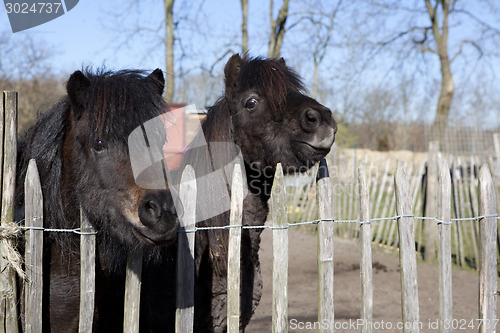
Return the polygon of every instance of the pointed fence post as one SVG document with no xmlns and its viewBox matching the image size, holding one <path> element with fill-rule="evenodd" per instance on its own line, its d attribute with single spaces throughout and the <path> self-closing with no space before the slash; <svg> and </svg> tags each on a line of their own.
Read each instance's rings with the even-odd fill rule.
<svg viewBox="0 0 500 333">
<path fill-rule="evenodd" d="M 417 271 L 414 229 L 414 218 L 412 217 L 412 199 L 407 175 L 402 161 L 398 161 L 395 176 L 396 210 L 398 216 L 405 216 L 398 218 L 399 243 L 400 249 L 399 253 L 400 263 L 401 286 L 402 304 L 402 314 L 404 327 L 403 332 L 414 333 L 419 333 L 419 318 Z"/>
<path fill-rule="evenodd" d="M 480 253 L 479 264 L 479 320 L 481 320 L 480 333 L 491 333 L 495 332 L 497 322 L 496 317 L 497 287 L 497 254 L 496 250 L 497 228 L 497 219 L 491 215 L 496 215 L 496 202 L 495 189 L 489 169 L 487 165 L 482 165 L 479 172 L 479 216 L 491 216 L 479 218 Z"/>
<path fill-rule="evenodd" d="M 437 216 L 438 220 L 443 221 L 438 225 L 439 233 L 439 249 L 438 253 L 439 267 L 439 302 L 440 324 L 440 332 L 445 333 L 452 332 L 452 325 L 448 325 L 453 321 L 452 308 L 452 273 L 451 234 L 451 183 L 450 170 L 447 161 L 444 159 L 440 165 L 438 189 L 438 212 Z M 428 223 L 433 223 L 429 221 Z"/>
<path fill-rule="evenodd" d="M 227 333 L 236 333 L 240 332 L 239 326 L 240 318 L 240 266 L 241 254 L 240 250 L 241 246 L 241 232 L 243 208 L 243 183 L 241 167 L 239 164 L 236 164 L 233 171 L 231 193 L 230 227 L 229 234 L 228 259 L 227 299 Z"/>
<path fill-rule="evenodd" d="M 281 163 L 278 163 L 271 192 L 270 207 L 272 222 L 273 244 L 273 288 L 272 317 L 273 321 L 272 328 L 272 333 L 280 333 L 288 331 L 288 297 L 287 293 L 288 287 L 288 232 L 286 191 L 283 172 Z"/>
<path fill-rule="evenodd" d="M 334 227 L 332 211 L 332 187 L 329 175 L 328 166 L 326 160 L 322 159 L 319 166 L 317 176 L 318 201 L 319 207 L 319 219 L 332 219 L 332 221 L 321 221 L 318 226 L 318 322 L 323 323 L 323 321 L 329 325 L 321 325 L 319 332 L 334 332 L 334 249 Z"/>
<path fill-rule="evenodd" d="M 438 161 L 439 141 L 433 141 L 429 143 L 429 148 L 427 170 L 427 179 L 426 194 L 425 216 L 435 218 L 437 215 L 437 205 L 438 171 Z M 437 233 L 437 226 L 433 223 L 424 223 L 425 239 L 425 247 L 424 260 L 427 262 L 431 262 L 435 260 L 436 255 Z"/>
<path fill-rule="evenodd" d="M 80 207 L 80 232 L 89 234 L 80 235 L 80 254 L 81 258 L 80 279 L 80 299 L 79 322 L 79 333 L 91 333 L 93 327 L 95 300 L 95 276 L 96 242 L 96 235 L 91 235 L 95 230 Z"/>
<path fill-rule="evenodd" d="M 4 91 L 3 96 L 2 103 L 0 103 L 0 139 L 1 161 L 0 165 L 1 199 L 1 207 L 0 222 L 2 226 L 8 226 L 14 223 L 14 198 L 17 151 L 17 107 L 18 97 L 17 92 L 10 92 Z M 3 237 L 0 241 L 0 326 L 8 332 L 18 332 L 17 294 L 16 289 L 16 274 L 15 270 L 21 270 L 21 259 L 14 246 L 11 239 Z"/>
<path fill-rule="evenodd" d="M 358 167 L 358 180 L 360 203 L 359 217 L 361 222 L 360 229 L 360 263 L 361 285 L 362 304 L 361 307 L 361 317 L 363 324 L 361 332 L 366 333 L 370 333 L 372 330 L 373 308 L 373 269 L 371 244 L 372 236 L 371 231 L 370 216 L 369 187 L 367 183 L 365 167 L 362 162 Z"/>
<path fill-rule="evenodd" d="M 496 172 L 493 172 L 493 174 L 497 176 L 499 183 L 500 181 L 500 133 L 495 133 L 493 137 L 494 139 L 494 144 L 496 159 L 496 166 L 491 166 L 495 168 L 496 168 Z M 497 184 L 497 186 L 500 186 L 500 184 Z"/>
<path fill-rule="evenodd" d="M 494 144 L 496 159 L 496 164 L 491 166 L 494 169 L 492 173 L 494 178 L 495 188 L 497 191 L 497 195 L 496 200 L 497 209 L 500 208 L 500 192 L 498 192 L 500 189 L 500 133 L 495 133 L 493 137 L 494 139 Z M 500 224 L 498 224 L 497 231 L 497 235 L 498 239 L 497 240 L 498 244 L 500 244 Z"/>
<path fill-rule="evenodd" d="M 182 333 L 186 333 L 193 332 L 194 325 L 194 252 L 196 211 L 197 191 L 197 186 L 194 169 L 191 165 L 187 165 L 184 170 L 181 179 L 179 194 L 184 213 L 180 221 L 180 227 L 178 237 L 177 264 L 177 289 L 175 325 L 175 332 Z"/>
<path fill-rule="evenodd" d="M 383 217 L 379 214 L 381 213 L 381 208 L 382 198 L 384 194 L 386 186 L 388 174 L 389 174 L 390 159 L 388 157 L 383 173 L 381 182 L 379 186 L 376 202 L 373 211 L 373 217 Z M 383 237 L 384 227 L 387 222 L 383 220 L 377 223 L 376 234 L 374 242 L 377 244 L 383 243 Z"/>
<path fill-rule="evenodd" d="M 43 217 L 43 199 L 39 175 L 35 160 L 29 161 L 25 182 L 25 226 L 32 229 L 25 230 L 25 240 L 26 244 L 25 251 L 25 269 L 26 273 L 25 282 L 25 333 L 31 333 L 42 332 L 42 303 L 43 281 Z"/>
</svg>

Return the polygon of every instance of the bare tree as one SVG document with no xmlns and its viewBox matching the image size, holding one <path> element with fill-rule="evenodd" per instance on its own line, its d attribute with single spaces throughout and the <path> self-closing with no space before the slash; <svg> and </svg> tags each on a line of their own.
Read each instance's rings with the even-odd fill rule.
<svg viewBox="0 0 500 333">
<path fill-rule="evenodd" d="M 270 17 L 271 27 L 269 39 L 268 57 L 273 58 L 277 57 L 281 54 L 281 49 L 285 32 L 285 26 L 288 16 L 289 0 L 284 0 L 276 19 L 274 19 L 273 12 L 274 5 L 274 1 L 270 0 Z"/>
<path fill-rule="evenodd" d="M 453 0 L 451 4 L 449 0 L 435 0 L 434 6 L 430 0 L 425 0 L 426 5 L 436 49 L 432 50 L 439 57 L 441 72 L 441 87 L 436 112 L 435 118 L 431 135 L 433 139 L 437 139 L 441 141 L 440 135 L 447 124 L 450 110 L 455 89 L 454 81 L 451 69 L 451 60 L 448 53 L 448 36 L 449 32 L 448 19 L 450 12 L 450 5 L 453 5 L 457 0 Z M 427 30 L 424 30 L 424 38 L 427 38 Z M 441 12 L 441 17 L 438 16 Z"/>
<path fill-rule="evenodd" d="M 313 85 L 312 94 L 313 98 L 318 98 L 319 74 L 319 68 L 325 57 L 331 41 L 332 33 L 336 24 L 336 18 L 342 3 L 342 0 L 338 0 L 337 2 L 331 11 L 327 11 L 322 8 L 314 8 L 304 15 L 303 19 L 310 23 L 312 28 L 308 36 L 310 45 L 312 43 L 312 55 L 314 68 L 313 79 Z"/>
<path fill-rule="evenodd" d="M 5 90 L 10 90 L 17 91 L 20 97 L 18 101 L 19 105 L 18 128 L 18 135 L 22 140 L 25 130 L 34 123 L 38 112 L 42 112 L 46 110 L 62 96 L 64 95 L 64 87 L 63 83 L 67 78 L 55 77 L 49 62 L 52 56 L 52 52 L 50 51 L 53 47 L 40 37 L 36 38 L 28 34 L 15 38 L 11 38 L 12 32 L 0 32 L 0 91 Z"/>
<path fill-rule="evenodd" d="M 117 49 L 129 49 L 133 50 L 136 46 L 134 42 L 139 39 L 148 41 L 148 46 L 143 53 L 143 57 L 146 58 L 152 55 L 157 55 L 160 48 L 165 47 L 164 61 L 166 73 L 166 85 L 164 97 L 167 102 L 174 102 L 175 89 L 176 69 L 174 60 L 179 59 L 174 53 L 174 45 L 180 41 L 175 36 L 180 21 L 177 17 L 177 23 L 174 19 L 174 0 L 163 0 L 163 3 L 154 0 L 146 6 L 138 0 L 129 0 L 122 5 L 118 11 L 112 13 L 108 13 L 108 17 L 113 17 L 115 20 L 103 20 L 102 23 L 105 29 L 114 30 L 117 37 L 114 43 L 113 47 Z M 130 16 L 132 12 L 138 18 L 140 18 L 135 25 L 125 26 L 121 23 L 125 18 Z M 161 20 L 151 20 L 149 12 L 153 6 L 156 6 L 154 10 L 158 11 L 161 7 L 163 9 Z M 116 22 L 120 22 L 118 31 Z M 184 5 L 191 2 L 180 2 Z M 179 16 L 177 12 L 175 16 Z"/>
<path fill-rule="evenodd" d="M 49 60 L 52 55 L 51 47 L 45 41 L 27 34 L 22 38 L 18 39 L 10 38 L 11 33 L 0 33 L 0 79 L 5 79 L 28 80 L 37 77 L 41 77 L 51 72 L 52 70 L 49 64 Z"/>
<path fill-rule="evenodd" d="M 248 50 L 248 0 L 241 0 L 242 14 L 242 22 L 241 26 L 242 38 L 242 52 L 247 54 Z"/>
<path fill-rule="evenodd" d="M 165 18 L 165 35 L 166 57 L 166 71 L 167 75 L 165 93 L 164 97 L 167 102 L 173 102 L 174 100 L 175 85 L 174 64 L 174 29 L 173 10 L 174 0 L 164 0 Z"/>
<path fill-rule="evenodd" d="M 191 104 L 195 104 L 198 109 L 204 109 L 215 103 L 220 94 L 220 92 L 223 88 L 221 85 L 222 78 L 218 76 L 213 76 L 207 71 L 201 71 L 199 72 L 192 72 L 182 77 L 182 79 L 177 81 L 177 92 L 178 100 L 187 101 Z"/>
<path fill-rule="evenodd" d="M 500 29 L 490 22 L 477 12 L 488 8 L 489 14 L 498 12 L 497 3 L 487 0 L 482 0 L 480 6 L 474 2 L 454 0 L 431 0 L 415 1 L 413 7 L 405 2 L 386 0 L 371 0 L 367 2 L 376 10 L 369 12 L 370 19 L 378 15 L 380 27 L 385 24 L 380 21 L 388 21 L 387 17 L 398 17 L 400 24 L 392 26 L 392 33 L 387 34 L 376 43 L 378 50 L 386 50 L 390 47 L 400 55 L 403 62 L 417 59 L 408 56 L 412 49 L 421 60 L 434 58 L 439 61 L 440 71 L 440 89 L 431 136 L 432 139 L 443 140 L 442 135 L 446 128 L 455 91 L 455 85 L 453 71 L 453 64 L 460 56 L 467 57 L 470 63 L 471 54 L 475 54 L 476 64 L 481 60 L 498 55 L 495 45 L 500 42 Z M 379 31 L 384 29 L 373 29 L 373 36 Z M 461 68 L 475 68 L 465 64 Z M 397 43 L 402 43 L 401 48 L 397 49 Z M 430 58 L 426 58 L 426 54 L 433 54 Z"/>
</svg>

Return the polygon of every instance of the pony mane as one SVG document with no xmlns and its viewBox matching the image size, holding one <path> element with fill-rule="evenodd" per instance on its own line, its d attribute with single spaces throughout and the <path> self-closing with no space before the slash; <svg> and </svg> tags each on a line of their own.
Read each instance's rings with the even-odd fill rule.
<svg viewBox="0 0 500 333">
<path fill-rule="evenodd" d="M 60 193 L 62 166 L 62 143 L 65 135 L 67 114 L 70 108 L 68 98 L 64 97 L 57 103 L 46 113 L 40 114 L 37 123 L 26 132 L 25 140 L 18 145 L 18 153 L 16 195 L 16 201 L 20 207 L 24 204 L 24 180 L 26 176 L 29 159 L 35 159 L 40 177 L 43 181 L 42 191 L 44 201 L 52 203 L 50 210 L 44 210 L 44 222 L 45 227 L 56 228 L 61 228 L 64 226 L 56 222 L 64 219 L 64 209 Z M 73 227 L 67 225 L 64 227 Z"/>
</svg>

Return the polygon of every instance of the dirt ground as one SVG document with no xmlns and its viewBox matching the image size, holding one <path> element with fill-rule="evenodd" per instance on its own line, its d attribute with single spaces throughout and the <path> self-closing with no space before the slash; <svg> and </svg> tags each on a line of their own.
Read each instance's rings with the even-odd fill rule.
<svg viewBox="0 0 500 333">
<path fill-rule="evenodd" d="M 317 291 L 316 236 L 307 226 L 300 229 L 291 228 L 289 235 L 289 285 L 288 289 L 289 299 L 289 332 L 314 332 L 318 330 L 312 328 L 317 319 Z M 359 332 L 360 328 L 354 325 L 360 316 L 361 293 L 360 288 L 359 243 L 355 240 L 335 238 L 335 265 L 334 288 L 335 332 Z M 373 332 L 403 332 L 396 327 L 402 320 L 399 262 L 397 253 L 374 246 L 373 251 L 374 297 Z M 453 269 L 453 312 L 455 332 L 478 332 L 478 322 L 474 319 L 478 317 L 478 283 L 477 272 Z M 419 304 L 421 332 L 439 332 L 436 321 L 439 317 L 438 280 L 438 266 L 418 261 Z M 264 283 L 264 288 L 262 300 L 246 331 L 252 333 L 271 332 L 272 314 L 272 240 L 270 230 L 265 230 L 262 235 L 263 239 L 260 253 Z"/>
</svg>

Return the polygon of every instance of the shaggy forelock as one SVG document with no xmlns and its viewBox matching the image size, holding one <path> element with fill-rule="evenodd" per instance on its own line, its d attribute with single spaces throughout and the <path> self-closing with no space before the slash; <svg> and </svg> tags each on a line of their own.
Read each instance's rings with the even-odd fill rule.
<svg viewBox="0 0 500 333">
<path fill-rule="evenodd" d="M 113 133 L 114 136 L 125 137 L 136 127 L 140 124 L 159 115 L 159 113 L 165 112 L 169 109 L 163 99 L 152 89 L 144 82 L 147 72 L 138 70 L 123 70 L 115 72 L 109 71 L 102 69 L 93 72 L 89 69 L 84 69 L 84 75 L 91 81 L 91 87 L 87 95 L 87 108 L 96 111 L 90 115 L 94 118 L 90 125 L 98 128 L 90 128 L 92 132 L 96 131 L 100 134 L 106 134 Z"/>
<path fill-rule="evenodd" d="M 272 110 L 276 111 L 283 107 L 286 101 L 287 95 L 289 91 L 304 92 L 305 88 L 298 74 L 287 66 L 281 59 L 265 59 L 258 57 L 256 58 L 245 58 L 239 76 L 239 87 L 241 91 L 249 89 L 253 87 L 258 87 L 268 102 Z"/>
</svg>

